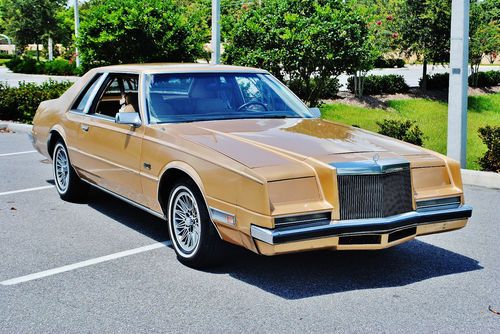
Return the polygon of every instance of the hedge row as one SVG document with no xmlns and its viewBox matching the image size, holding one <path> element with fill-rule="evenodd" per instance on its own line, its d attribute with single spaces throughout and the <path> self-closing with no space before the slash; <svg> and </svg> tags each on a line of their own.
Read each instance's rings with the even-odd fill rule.
<svg viewBox="0 0 500 334">
<path fill-rule="evenodd" d="M 0 59 L 12 59 L 13 57 L 13 55 L 3 52 L 0 52 Z"/>
<path fill-rule="evenodd" d="M 468 78 L 468 82 L 469 86 L 474 87 L 491 87 L 495 86 L 500 85 L 500 71 L 489 70 L 491 71 L 478 72 L 477 75 L 476 84 L 472 74 Z M 448 89 L 449 85 L 449 73 L 438 73 L 427 76 L 427 90 L 444 90 Z M 419 80 L 419 86 L 422 87 L 422 79 Z"/>
<path fill-rule="evenodd" d="M 36 59 L 28 57 L 15 57 L 6 63 L 7 67 L 14 72 L 19 73 L 39 74 L 60 75 L 79 75 L 79 70 L 77 69 L 75 64 L 63 59 L 58 59 L 51 61 L 42 61 L 38 62 Z"/>
<path fill-rule="evenodd" d="M 375 61 L 374 66 L 376 68 L 402 68 L 405 66 L 405 62 L 403 59 L 399 58 L 390 58 L 386 59 L 382 57 L 380 57 Z"/>
<path fill-rule="evenodd" d="M 340 85 L 338 79 L 334 78 L 330 80 L 330 81 L 325 89 L 322 89 L 316 93 L 318 99 L 324 100 L 327 99 L 332 99 L 336 97 L 339 91 Z M 285 83 L 298 97 L 305 101 L 311 100 L 311 96 L 307 96 L 307 90 L 303 82 L 299 80 L 291 80 Z M 317 80 L 311 80 L 312 89 L 315 90 L 317 86 Z"/>
<path fill-rule="evenodd" d="M 10 120 L 31 123 L 35 113 L 39 105 L 42 101 L 57 98 L 69 88 L 72 84 L 70 81 L 60 82 L 50 80 L 41 84 L 27 83 L 23 82 L 19 84 L 19 87 L 10 87 L 5 83 L 0 83 L 0 120 Z"/>
<path fill-rule="evenodd" d="M 363 95 L 373 95 L 388 94 L 405 93 L 409 91 L 409 86 L 405 82 L 404 77 L 400 75 L 369 75 L 364 78 L 363 87 Z M 348 87 L 347 87 L 350 92 L 354 93 L 354 77 L 348 77 Z"/>
</svg>

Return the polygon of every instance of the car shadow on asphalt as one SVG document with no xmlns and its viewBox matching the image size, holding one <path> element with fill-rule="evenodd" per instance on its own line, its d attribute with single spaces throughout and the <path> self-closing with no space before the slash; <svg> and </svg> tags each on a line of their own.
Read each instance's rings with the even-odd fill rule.
<svg viewBox="0 0 500 334">
<path fill-rule="evenodd" d="M 483 269 L 476 260 L 440 247 L 418 240 L 414 240 L 389 249 L 377 251 L 320 251 L 300 253 L 270 257 L 260 256 L 239 247 L 229 247 L 229 253 L 223 264 L 206 271 L 207 273 L 228 275 L 233 278 L 257 287 L 279 297 L 292 300 L 356 290 L 403 286 L 433 278 Z M 168 239 L 167 227 L 164 221 L 107 194 L 93 188 L 87 205 L 120 223 L 156 241 L 164 241 Z"/>
<path fill-rule="evenodd" d="M 148 237 L 156 241 L 162 242 L 169 239 L 167 225 L 165 221 L 127 203 L 98 189 L 94 188 L 90 189 L 88 199 L 85 203 L 92 208 L 98 211 L 112 219 Z"/>
<path fill-rule="evenodd" d="M 238 257 L 233 256 L 231 260 L 214 272 L 227 274 L 246 283 L 256 286 L 265 291 L 286 299 L 300 299 L 317 296 L 362 289 L 371 289 L 403 286 L 433 278 L 483 269 L 476 260 L 468 257 L 433 245 L 419 240 L 414 240 L 389 249 L 377 251 L 319 251 L 293 254 L 270 257 L 259 256 L 244 250 L 237 250 L 242 253 Z"/>
</svg>

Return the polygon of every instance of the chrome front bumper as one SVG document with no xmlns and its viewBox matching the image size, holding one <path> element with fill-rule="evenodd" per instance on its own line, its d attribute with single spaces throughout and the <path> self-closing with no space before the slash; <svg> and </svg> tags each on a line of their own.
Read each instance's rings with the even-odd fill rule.
<svg viewBox="0 0 500 334">
<path fill-rule="evenodd" d="M 251 227 L 251 236 L 256 239 L 271 245 L 328 237 L 342 237 L 360 235 L 367 235 L 391 233 L 399 230 L 418 226 L 443 222 L 460 220 L 470 218 L 472 214 L 472 207 L 465 205 L 451 208 L 442 208 L 431 210 L 419 210 L 383 218 L 362 219 L 335 221 L 328 221 L 310 226 L 300 226 L 269 229 L 253 225 Z"/>
</svg>

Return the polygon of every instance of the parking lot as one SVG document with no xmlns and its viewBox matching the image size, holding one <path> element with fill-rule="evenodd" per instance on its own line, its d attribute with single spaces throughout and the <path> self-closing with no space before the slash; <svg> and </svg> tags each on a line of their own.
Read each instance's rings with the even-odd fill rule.
<svg viewBox="0 0 500 334">
<path fill-rule="evenodd" d="M 466 201 L 474 207 L 473 217 L 465 230 L 429 236 L 384 251 L 334 252 L 327 251 L 274 257 L 261 257 L 243 250 L 234 250 L 224 265 L 208 271 L 193 270 L 178 263 L 162 221 L 97 190 L 92 190 L 86 203 L 76 204 L 61 201 L 54 188 L 50 163 L 33 150 L 26 134 L 0 132 L 0 333 L 76 332 L 289 332 L 439 332 L 500 333 L 500 316 L 488 309 L 500 311 L 499 209 L 500 190 L 466 186 Z"/>
</svg>

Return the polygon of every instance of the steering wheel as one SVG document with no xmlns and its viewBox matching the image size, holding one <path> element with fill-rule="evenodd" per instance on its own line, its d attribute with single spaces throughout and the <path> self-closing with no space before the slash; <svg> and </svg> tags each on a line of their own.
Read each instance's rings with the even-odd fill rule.
<svg viewBox="0 0 500 334">
<path fill-rule="evenodd" d="M 265 110 L 266 111 L 268 111 L 268 109 L 266 105 L 264 103 L 256 101 L 251 101 L 246 103 L 245 103 L 239 107 L 238 106 L 237 112 L 241 111 L 242 109 L 246 109 L 248 106 L 253 105 L 258 105 L 262 106 Z"/>
</svg>

